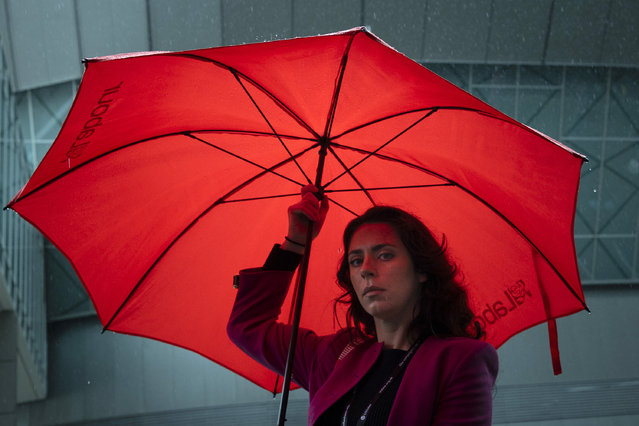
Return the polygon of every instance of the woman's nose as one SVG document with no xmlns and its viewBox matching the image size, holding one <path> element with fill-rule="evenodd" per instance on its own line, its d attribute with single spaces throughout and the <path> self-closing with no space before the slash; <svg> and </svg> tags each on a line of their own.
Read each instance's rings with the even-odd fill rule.
<svg viewBox="0 0 639 426">
<path fill-rule="evenodd" d="M 374 276 L 374 266 L 371 261 L 372 260 L 367 257 L 365 257 L 362 262 L 362 265 L 360 271 L 362 278 L 368 278 L 372 276 Z"/>
</svg>

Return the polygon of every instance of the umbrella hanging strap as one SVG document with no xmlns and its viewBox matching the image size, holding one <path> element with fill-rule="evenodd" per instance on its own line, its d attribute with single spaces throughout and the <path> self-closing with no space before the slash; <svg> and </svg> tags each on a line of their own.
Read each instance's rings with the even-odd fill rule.
<svg viewBox="0 0 639 426">
<path fill-rule="evenodd" d="M 562 373 L 558 342 L 558 336 L 556 320 L 552 316 L 549 297 L 542 283 L 538 281 L 538 286 L 542 299 L 545 312 L 546 318 L 551 318 L 547 321 L 550 352 L 554 376 Z M 541 256 L 533 249 L 532 255 L 535 263 L 542 262 Z"/>
<path fill-rule="evenodd" d="M 558 337 L 556 319 L 551 319 L 553 320 L 548 321 L 548 329 L 550 350 L 553 369 L 554 374 L 558 375 L 562 373 L 558 343 Z"/>
</svg>

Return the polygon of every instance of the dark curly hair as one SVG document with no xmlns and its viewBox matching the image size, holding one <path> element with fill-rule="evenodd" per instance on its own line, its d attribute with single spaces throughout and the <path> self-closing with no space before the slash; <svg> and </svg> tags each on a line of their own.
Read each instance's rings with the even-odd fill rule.
<svg viewBox="0 0 639 426">
<path fill-rule="evenodd" d="M 334 309 L 337 314 L 338 305 L 347 305 L 346 325 L 352 339 L 375 337 L 376 333 L 373 317 L 364 310 L 358 299 L 350 279 L 348 251 L 353 234 L 361 225 L 369 223 L 385 223 L 393 228 L 407 249 L 417 272 L 425 275 L 428 279 L 423 284 L 417 313 L 409 328 L 411 335 L 423 337 L 434 335 L 442 337 L 462 336 L 476 338 L 481 338 L 483 333 L 478 323 L 473 322 L 474 314 L 468 305 L 467 293 L 457 278 L 457 266 L 448 259 L 445 235 L 441 245 L 425 225 L 419 219 L 407 212 L 398 208 L 389 206 L 375 206 L 350 222 L 345 229 L 343 237 L 344 255 L 340 263 L 337 275 L 338 285 L 345 291 L 335 302 Z"/>
</svg>

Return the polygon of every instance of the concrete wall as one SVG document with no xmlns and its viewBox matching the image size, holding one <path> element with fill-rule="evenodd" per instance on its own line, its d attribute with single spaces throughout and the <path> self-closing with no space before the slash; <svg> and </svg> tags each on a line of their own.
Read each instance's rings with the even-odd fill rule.
<svg viewBox="0 0 639 426">
<path fill-rule="evenodd" d="M 18 357 L 17 342 L 17 336 L 18 330 L 16 318 L 12 311 L 0 311 L 0 425 L 11 425 L 15 423 L 15 414 L 17 399 L 17 361 Z"/>
</svg>

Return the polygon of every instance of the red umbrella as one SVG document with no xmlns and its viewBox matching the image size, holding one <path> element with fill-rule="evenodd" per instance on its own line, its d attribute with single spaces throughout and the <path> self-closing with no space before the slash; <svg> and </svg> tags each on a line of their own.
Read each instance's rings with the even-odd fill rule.
<svg viewBox="0 0 639 426">
<path fill-rule="evenodd" d="M 193 350 L 272 391 L 277 377 L 241 353 L 227 338 L 225 328 L 235 293 L 231 284 L 238 269 L 261 265 L 272 243 L 280 241 L 286 230 L 286 207 L 297 199 L 301 185 L 317 183 L 332 204 L 324 229 L 314 244 L 308 272 L 309 282 L 300 325 L 324 334 L 334 331 L 332 300 L 339 294 L 334 277 L 340 255 L 340 235 L 346 222 L 375 203 L 397 205 L 418 215 L 438 235 L 446 234 L 451 254 L 462 271 L 478 320 L 496 348 L 521 330 L 586 308 L 574 251 L 573 222 L 582 156 L 485 104 L 389 47 L 363 27 L 330 35 L 175 53 L 155 52 L 89 59 L 73 106 L 55 142 L 29 181 L 8 205 L 36 227 L 69 259 L 89 294 L 105 329 L 156 339 Z M 288 321 L 289 309 L 283 309 L 282 319 Z"/>
</svg>

